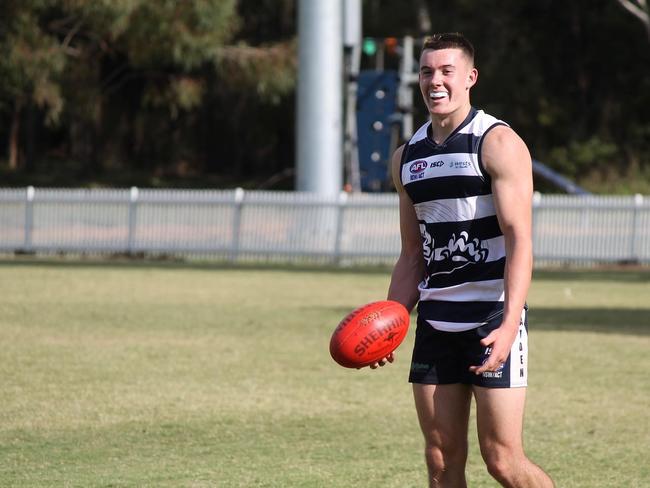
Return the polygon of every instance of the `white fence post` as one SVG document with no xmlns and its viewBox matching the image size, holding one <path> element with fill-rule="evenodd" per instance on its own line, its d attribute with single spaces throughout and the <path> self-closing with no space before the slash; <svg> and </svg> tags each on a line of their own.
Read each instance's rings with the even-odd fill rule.
<svg viewBox="0 0 650 488">
<path fill-rule="evenodd" d="M 232 244 L 229 258 L 232 263 L 236 261 L 240 253 L 240 243 L 241 221 L 245 192 L 242 187 L 235 188 L 233 206 L 234 206 L 232 226 Z"/>
<path fill-rule="evenodd" d="M 33 228 L 34 210 L 33 206 L 34 204 L 35 188 L 29 185 L 26 189 L 25 210 L 24 233 L 24 242 L 23 246 L 25 252 L 31 252 L 33 249 Z"/>
<path fill-rule="evenodd" d="M 639 194 L 635 194 L 634 199 L 634 203 L 632 223 L 630 243 L 630 256 L 629 258 L 632 263 L 636 263 L 639 261 L 639 257 L 637 249 L 637 245 L 638 229 L 640 225 L 640 210 L 644 202 L 643 195 Z"/>
<path fill-rule="evenodd" d="M 345 191 L 341 191 L 337 199 L 337 218 L 336 227 L 335 244 L 333 260 L 335 264 L 339 264 L 341 257 L 341 250 L 343 235 L 343 222 L 344 212 L 347 205 L 348 195 Z"/>
<path fill-rule="evenodd" d="M 127 250 L 128 255 L 133 254 L 135 246 L 137 219 L 137 208 L 139 193 L 138 188 L 134 186 L 130 188 L 128 214 L 128 227 Z"/>
</svg>

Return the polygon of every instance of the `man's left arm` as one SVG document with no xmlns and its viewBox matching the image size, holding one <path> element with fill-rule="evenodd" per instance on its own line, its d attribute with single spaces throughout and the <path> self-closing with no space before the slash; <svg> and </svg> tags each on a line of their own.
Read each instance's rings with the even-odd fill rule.
<svg viewBox="0 0 650 488">
<path fill-rule="evenodd" d="M 531 280 L 533 260 L 532 247 L 532 195 L 533 189 L 531 156 L 523 140 L 509 127 L 501 126 L 492 129 L 484 138 L 481 155 L 483 166 L 491 177 L 494 202 L 499 223 L 505 239 L 506 259 L 504 278 L 504 312 L 501 326 L 489 334 L 481 343 L 493 349 L 486 363 L 469 368 L 477 375 L 487 371 L 495 371 L 506 361 L 517 333 Z"/>
</svg>

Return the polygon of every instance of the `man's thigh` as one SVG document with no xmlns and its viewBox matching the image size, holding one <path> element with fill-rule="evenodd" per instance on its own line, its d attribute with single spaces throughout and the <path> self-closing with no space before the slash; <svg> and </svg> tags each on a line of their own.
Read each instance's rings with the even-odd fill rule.
<svg viewBox="0 0 650 488">
<path fill-rule="evenodd" d="M 508 388 L 487 388 L 474 386 L 473 390 L 476 401 L 477 421 L 477 427 L 481 449 L 499 447 L 523 451 L 522 437 L 526 387 Z"/>
<path fill-rule="evenodd" d="M 459 441 L 461 445 L 466 442 L 471 399 L 471 387 L 463 384 L 435 385 L 413 383 L 413 390 L 416 409 L 421 428 L 427 443 L 440 446 L 450 442 L 454 443 Z"/>
</svg>

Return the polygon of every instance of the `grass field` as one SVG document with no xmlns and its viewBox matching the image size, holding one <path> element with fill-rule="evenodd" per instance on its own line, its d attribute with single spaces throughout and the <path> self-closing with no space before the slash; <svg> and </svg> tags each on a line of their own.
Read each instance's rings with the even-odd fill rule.
<svg viewBox="0 0 650 488">
<path fill-rule="evenodd" d="M 329 335 L 342 316 L 360 304 L 384 297 L 389 278 L 387 271 L 295 270 L 156 265 L 30 263 L 0 262 L 0 376 L 0 487 L 33 487 L 425 487 L 421 440 L 406 379 L 413 336 L 411 330 L 393 365 L 376 371 L 340 369 L 328 356 Z M 530 295 L 530 384 L 526 423 L 526 444 L 529 455 L 552 474 L 559 488 L 650 487 L 650 417 L 650 274 L 641 272 L 537 272 Z M 473 428 L 468 473 L 470 487 L 495 487 L 481 463 Z"/>
</svg>

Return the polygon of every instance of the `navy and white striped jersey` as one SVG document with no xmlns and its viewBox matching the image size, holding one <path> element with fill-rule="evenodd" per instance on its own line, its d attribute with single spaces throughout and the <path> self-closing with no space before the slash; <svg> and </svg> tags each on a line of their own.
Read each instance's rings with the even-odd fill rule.
<svg viewBox="0 0 650 488">
<path fill-rule="evenodd" d="M 503 312 L 505 253 L 505 241 L 496 216 L 489 175 L 485 172 L 480 159 L 481 144 L 485 134 L 495 126 L 507 124 L 473 107 L 466 119 L 442 144 L 436 144 L 431 137 L 431 122 L 427 122 L 417 131 L 404 148 L 401 164 L 401 180 L 406 192 L 413 201 L 422 239 L 423 253 L 426 263 L 426 277 L 419 286 L 420 296 L 418 311 L 421 317 L 439 331 L 463 331 L 478 327 Z"/>
</svg>

